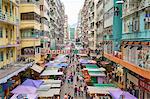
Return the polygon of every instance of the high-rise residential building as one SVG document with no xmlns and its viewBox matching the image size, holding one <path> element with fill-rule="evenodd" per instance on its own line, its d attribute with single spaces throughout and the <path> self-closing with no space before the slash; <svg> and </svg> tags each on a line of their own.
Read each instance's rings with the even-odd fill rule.
<svg viewBox="0 0 150 99">
<path fill-rule="evenodd" d="M 71 27 L 70 26 L 69 32 L 70 36 L 70 40 L 75 40 L 75 28 Z"/>
<path fill-rule="evenodd" d="M 104 0 L 98 0 L 96 3 L 96 13 L 97 11 L 96 17 L 97 15 L 96 22 L 96 28 L 97 40 L 96 38 L 97 43 L 98 44 L 96 44 L 98 49 L 103 47 L 103 35 L 104 21 L 104 15 L 103 17 L 104 13 Z"/>
<path fill-rule="evenodd" d="M 89 0 L 85 0 L 82 10 L 81 15 L 81 27 L 82 39 L 81 39 L 83 43 L 84 46 L 83 47 L 87 48 L 88 46 L 88 31 L 89 27 L 88 26 L 89 22 L 88 17 L 89 19 L 89 15 L 88 11 L 89 13 L 88 7 L 89 9 L 88 4 Z"/>
<path fill-rule="evenodd" d="M 96 26 L 95 30 L 97 35 L 96 40 L 98 43 L 97 45 L 104 50 L 103 56 L 107 63 L 112 63 L 112 67 L 114 67 L 116 71 L 116 75 L 119 79 L 115 80 L 117 83 L 117 85 L 125 90 L 132 90 L 131 94 L 135 96 L 140 99 L 147 99 L 150 95 L 149 91 L 150 73 L 149 67 L 150 61 L 150 46 L 150 34 L 149 36 L 150 30 L 149 20 L 150 16 L 150 6 L 149 8 L 150 1 L 148 0 L 125 0 L 121 1 L 115 0 L 97 0 L 96 5 L 96 9 L 94 12 L 94 14 L 96 10 L 96 21 L 94 21 L 96 25 Z M 84 21 L 88 15 L 89 18 L 92 17 L 87 14 L 84 17 L 84 14 L 88 12 L 89 14 L 92 13 L 92 8 L 90 12 L 90 10 L 88 10 L 93 7 L 89 5 L 89 9 L 85 9 L 87 4 L 91 3 L 93 1 L 91 0 L 85 0 L 85 1 L 84 5 L 82 9 L 81 26 L 81 30 L 84 34 L 86 29 L 85 27 L 85 23 L 89 25 L 87 29 L 88 29 L 90 35 L 91 28 L 93 28 L 91 24 L 92 19 L 85 22 Z M 91 42 L 93 37 L 88 36 L 89 42 Z M 103 58 L 102 59 L 104 62 Z"/>
<path fill-rule="evenodd" d="M 69 39 L 69 34 L 68 21 L 68 17 L 69 16 L 65 15 L 65 19 L 64 28 L 64 42 L 66 43 Z"/>
<path fill-rule="evenodd" d="M 40 19 L 41 18 L 40 13 L 39 3 L 40 3 L 39 1 L 29 0 L 31 1 L 21 0 L 20 1 L 20 9 L 19 13 L 20 11 L 21 21 L 20 25 L 21 43 L 21 54 L 23 57 L 30 58 L 34 59 L 36 62 L 40 60 L 41 56 L 40 49 L 41 42 L 40 41 L 41 26 Z"/>
<path fill-rule="evenodd" d="M 104 23 L 103 35 L 103 39 L 104 43 L 103 41 L 104 51 L 107 53 L 112 53 L 113 48 L 112 35 L 113 29 L 112 31 L 113 26 L 112 28 L 113 24 L 114 7 L 113 9 L 114 5 L 114 4 L 113 0 L 105 0 L 103 1 L 104 5 L 104 21 L 103 25 Z"/>
<path fill-rule="evenodd" d="M 19 9 L 18 2 L 14 1 L 16 0 L 9 1 L 11 0 L 0 0 L 0 68 L 2 68 L 6 65 L 12 63 L 16 61 L 20 51 L 19 46 L 20 46 L 19 35 L 20 37 L 19 32 Z"/>
<path fill-rule="evenodd" d="M 82 36 L 81 27 L 81 22 L 82 10 L 80 10 L 78 16 L 78 21 L 76 29 L 76 34 L 75 35 L 77 36 L 75 37 L 77 41 L 80 41 Z"/>
</svg>

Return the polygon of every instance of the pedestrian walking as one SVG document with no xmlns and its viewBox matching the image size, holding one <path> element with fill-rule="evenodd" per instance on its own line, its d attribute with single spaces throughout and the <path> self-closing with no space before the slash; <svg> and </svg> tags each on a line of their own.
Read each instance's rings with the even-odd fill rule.
<svg viewBox="0 0 150 99">
<path fill-rule="evenodd" d="M 72 97 L 69 92 L 68 94 L 68 99 L 71 99 Z"/>
<path fill-rule="evenodd" d="M 64 98 L 64 99 L 68 99 L 68 97 L 67 93 L 65 93 Z"/>
<path fill-rule="evenodd" d="M 81 96 L 81 87 L 79 87 L 78 90 L 78 95 Z"/>
<path fill-rule="evenodd" d="M 80 87 L 80 94 L 83 98 L 83 89 L 84 91 L 82 84 Z"/>
<path fill-rule="evenodd" d="M 74 96 L 77 97 L 77 93 L 78 91 L 77 85 L 75 85 L 74 92 Z"/>
</svg>

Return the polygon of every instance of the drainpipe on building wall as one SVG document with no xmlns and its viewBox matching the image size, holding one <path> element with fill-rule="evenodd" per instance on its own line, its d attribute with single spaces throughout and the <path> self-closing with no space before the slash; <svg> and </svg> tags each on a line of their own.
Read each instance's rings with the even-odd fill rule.
<svg viewBox="0 0 150 99">
<path fill-rule="evenodd" d="M 114 0 L 114 9 L 113 24 L 113 51 L 120 51 L 120 46 L 122 35 L 122 17 L 121 19 L 122 15 L 122 4 L 119 4 L 115 3 L 119 0 Z"/>
</svg>

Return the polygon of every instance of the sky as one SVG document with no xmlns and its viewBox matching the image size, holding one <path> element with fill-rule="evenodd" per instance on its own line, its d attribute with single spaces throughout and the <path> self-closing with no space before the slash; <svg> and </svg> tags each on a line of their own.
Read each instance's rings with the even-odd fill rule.
<svg viewBox="0 0 150 99">
<path fill-rule="evenodd" d="M 73 25 L 73 24 L 77 23 L 78 18 L 78 14 L 80 10 L 80 8 L 81 10 L 84 2 L 84 0 L 61 0 L 65 6 L 65 14 L 69 15 L 68 16 L 68 23 L 69 25 Z"/>
</svg>

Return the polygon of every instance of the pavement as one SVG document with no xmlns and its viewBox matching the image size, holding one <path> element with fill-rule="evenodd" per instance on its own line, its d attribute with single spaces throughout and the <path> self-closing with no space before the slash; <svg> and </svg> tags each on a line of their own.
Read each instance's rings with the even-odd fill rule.
<svg viewBox="0 0 150 99">
<path fill-rule="evenodd" d="M 79 95 L 76 97 L 74 97 L 74 88 L 76 84 L 78 88 L 81 84 L 79 81 L 78 83 L 76 79 L 76 78 L 78 74 L 77 72 L 74 76 L 73 84 L 68 84 L 67 79 L 65 80 L 65 84 L 61 87 L 60 99 L 64 99 L 64 96 L 66 92 L 67 94 L 70 93 L 70 94 L 73 98 L 74 99 L 86 99 L 86 97 L 84 93 L 83 97 L 79 96 Z M 66 79 L 67 78 L 69 74 L 75 70 L 76 66 L 76 65 L 73 67 L 69 67 L 67 68 L 67 72 Z M 83 86 L 85 84 L 83 83 L 82 83 Z M 74 62 L 71 63 L 74 64 Z"/>
</svg>

